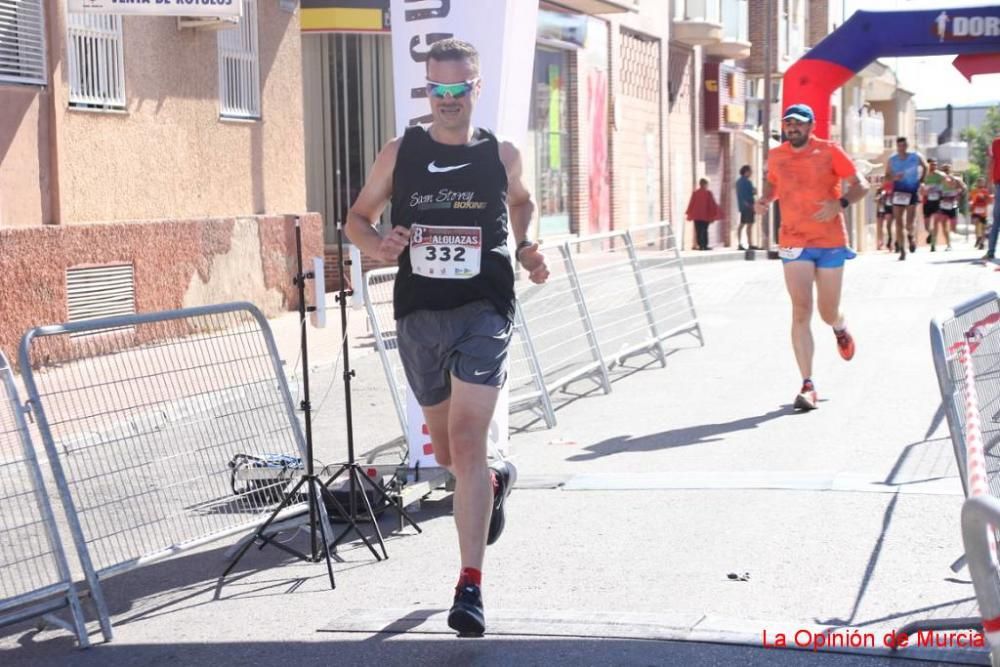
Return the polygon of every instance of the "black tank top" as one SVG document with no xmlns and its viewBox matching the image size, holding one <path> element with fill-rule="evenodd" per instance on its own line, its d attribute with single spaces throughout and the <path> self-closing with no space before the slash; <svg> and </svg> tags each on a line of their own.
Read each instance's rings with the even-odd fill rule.
<svg viewBox="0 0 1000 667">
<path fill-rule="evenodd" d="M 411 231 L 411 244 L 399 257 L 399 269 L 394 287 L 394 315 L 397 320 L 416 310 L 449 310 L 477 300 L 487 299 L 500 314 L 512 320 L 514 311 L 514 275 L 508 247 L 507 174 L 499 155 L 499 145 L 495 136 L 487 130 L 477 128 L 472 141 L 465 145 L 448 145 L 434 141 L 427 130 L 419 126 L 407 128 L 398 151 L 393 177 L 392 226 L 402 225 Z"/>
</svg>

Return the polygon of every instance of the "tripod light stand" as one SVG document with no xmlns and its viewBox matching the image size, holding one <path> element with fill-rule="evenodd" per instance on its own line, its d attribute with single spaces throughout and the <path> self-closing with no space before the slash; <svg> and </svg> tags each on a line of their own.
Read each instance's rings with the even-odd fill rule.
<svg viewBox="0 0 1000 667">
<path fill-rule="evenodd" d="M 350 367 L 349 350 L 349 343 L 347 330 L 346 297 L 354 293 L 353 289 L 346 289 L 345 268 L 351 265 L 351 260 L 344 257 L 342 222 L 337 222 L 337 241 L 339 265 L 340 288 L 337 294 L 341 317 L 343 365 L 343 377 L 345 388 L 345 400 L 348 459 L 340 468 L 325 484 L 327 489 L 342 475 L 347 474 L 349 491 L 347 525 L 341 534 L 330 545 L 333 549 L 353 531 L 374 551 L 354 520 L 357 515 L 357 495 L 362 497 L 366 517 L 370 520 L 383 555 L 375 554 L 377 559 L 388 558 L 384 540 L 371 503 L 365 491 L 365 485 L 369 486 L 377 496 L 398 513 L 401 524 L 404 519 L 419 532 L 423 532 L 413 519 L 402 506 L 402 502 L 397 503 L 377 484 L 370 478 L 356 461 L 355 455 L 353 431 L 353 419 L 351 399 L 351 382 L 356 373 Z"/>
<path fill-rule="evenodd" d="M 328 542 L 326 535 L 326 507 L 320 504 L 324 500 L 348 521 L 349 527 L 361 534 L 354 520 L 353 511 L 350 515 L 314 472 L 313 458 L 312 410 L 310 399 L 305 293 L 305 279 L 316 279 L 314 273 L 303 273 L 303 265 L 300 218 L 295 217 L 295 233 L 297 264 L 297 273 L 292 282 L 298 287 L 299 302 L 298 306 L 301 335 L 300 344 L 303 374 L 303 399 L 299 405 L 304 414 L 305 456 L 305 473 L 284 496 L 280 504 L 240 549 L 221 577 L 226 577 L 253 544 L 257 544 L 261 549 L 268 544 L 307 562 L 318 562 L 321 558 L 325 559 L 331 587 L 336 588 L 330 554 L 336 546 Z M 310 548 L 308 553 L 304 553 L 275 540 L 272 526 L 279 514 L 297 498 L 304 485 L 308 501 Z M 371 543 L 362 534 L 362 539 L 377 559 L 381 559 Z"/>
</svg>

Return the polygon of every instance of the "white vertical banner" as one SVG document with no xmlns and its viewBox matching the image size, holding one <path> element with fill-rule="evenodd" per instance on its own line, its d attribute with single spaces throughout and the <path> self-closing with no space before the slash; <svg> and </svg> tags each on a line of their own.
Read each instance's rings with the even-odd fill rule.
<svg viewBox="0 0 1000 667">
<path fill-rule="evenodd" d="M 500 137 L 522 145 L 527 133 L 537 27 L 538 0 L 390 0 L 396 123 L 397 135 L 401 136 L 409 125 L 431 123 L 430 108 L 426 96 L 426 67 L 427 53 L 434 42 L 453 37 L 471 43 L 479 51 L 482 92 L 473 115 L 473 124 L 491 130 Z M 411 468 L 419 461 L 421 467 L 435 466 L 432 445 L 421 410 L 411 391 L 407 391 L 407 433 Z M 488 447 L 494 456 L 508 454 L 509 388 L 506 384 L 501 391 L 490 427 Z"/>
<path fill-rule="evenodd" d="M 479 50 L 482 92 L 473 117 L 474 124 L 492 130 L 498 135 L 519 144 L 523 142 L 527 129 L 537 26 L 538 2 L 533 0 L 391 0 L 391 24 L 396 121 L 397 134 L 401 136 L 409 125 L 430 122 L 430 111 L 425 92 L 427 51 L 435 41 L 453 37 L 469 42 Z"/>
</svg>

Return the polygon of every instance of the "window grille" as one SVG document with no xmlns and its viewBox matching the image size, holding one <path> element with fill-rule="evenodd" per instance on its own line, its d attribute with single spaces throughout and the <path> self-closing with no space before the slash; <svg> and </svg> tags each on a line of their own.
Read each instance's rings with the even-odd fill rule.
<svg viewBox="0 0 1000 667">
<path fill-rule="evenodd" d="M 124 109 L 126 105 L 123 49 L 122 16 L 78 13 L 69 12 L 67 23 L 67 47 L 69 71 L 69 106 L 84 108 L 107 108 Z"/>
<path fill-rule="evenodd" d="M 237 28 L 219 31 L 218 36 L 220 111 L 222 117 L 256 119 L 261 117 L 257 19 L 257 0 L 244 0 L 243 13 Z"/>
</svg>

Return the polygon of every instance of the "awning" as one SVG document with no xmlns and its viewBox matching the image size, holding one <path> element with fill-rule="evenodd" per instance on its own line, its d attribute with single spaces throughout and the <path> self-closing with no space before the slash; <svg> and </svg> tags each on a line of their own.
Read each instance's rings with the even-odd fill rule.
<svg viewBox="0 0 1000 667">
<path fill-rule="evenodd" d="M 389 32 L 389 0 L 300 0 L 300 28 L 302 32 Z"/>
</svg>

